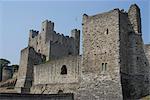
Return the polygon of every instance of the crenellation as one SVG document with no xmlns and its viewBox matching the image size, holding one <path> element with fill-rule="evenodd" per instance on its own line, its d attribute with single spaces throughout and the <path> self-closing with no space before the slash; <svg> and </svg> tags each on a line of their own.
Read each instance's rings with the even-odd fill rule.
<svg viewBox="0 0 150 100">
<path fill-rule="evenodd" d="M 34 38 L 36 36 L 39 34 L 39 31 L 34 30 L 30 30 L 30 37 Z"/>
</svg>

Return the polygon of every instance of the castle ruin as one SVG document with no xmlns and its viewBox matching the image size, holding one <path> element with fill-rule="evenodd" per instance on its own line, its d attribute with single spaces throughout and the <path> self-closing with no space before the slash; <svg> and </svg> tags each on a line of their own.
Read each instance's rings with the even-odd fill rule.
<svg viewBox="0 0 150 100">
<path fill-rule="evenodd" d="M 142 39 L 141 20 L 140 11 L 139 7 L 135 3 L 129 7 L 128 13 L 122 10 L 116 9 L 96 15 L 90 16 L 86 14 L 83 15 L 82 25 L 83 43 L 83 54 L 79 56 L 80 44 L 80 30 L 75 29 L 71 31 L 71 36 L 65 36 L 54 31 L 54 23 L 47 20 L 42 23 L 42 27 L 40 32 L 34 30 L 30 30 L 28 46 L 21 51 L 20 62 L 15 90 L 19 93 L 47 94 L 72 93 L 74 94 L 74 99 L 77 100 L 102 100 L 100 99 L 109 100 L 134 99 L 138 99 L 142 97 L 150 94 L 150 44 L 145 45 Z"/>
</svg>

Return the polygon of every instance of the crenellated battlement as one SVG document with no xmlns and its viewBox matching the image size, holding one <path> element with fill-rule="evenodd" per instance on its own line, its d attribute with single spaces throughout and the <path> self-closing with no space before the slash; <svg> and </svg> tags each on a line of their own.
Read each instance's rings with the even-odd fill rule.
<svg viewBox="0 0 150 100">
<path fill-rule="evenodd" d="M 64 34 L 57 33 L 54 29 L 54 23 L 51 21 L 46 20 L 42 22 L 42 26 L 41 26 L 42 28 L 40 32 L 35 30 L 30 30 L 29 42 L 29 46 L 33 47 L 34 48 L 36 52 L 40 53 L 46 56 L 46 60 L 48 60 L 54 58 L 58 58 L 69 55 L 79 55 L 80 39 L 80 30 L 74 29 L 71 31 L 71 35 L 70 37 L 68 36 L 64 36 Z"/>
<path fill-rule="evenodd" d="M 38 36 L 39 32 L 40 31 L 33 30 L 33 29 L 29 31 L 31 39 L 32 38 L 35 38 L 33 37 Z"/>
<path fill-rule="evenodd" d="M 42 26 L 41 29 L 42 27 L 41 32 L 46 32 L 44 33 L 48 32 L 49 34 L 50 31 L 54 31 L 54 22 L 46 20 L 42 22 Z"/>
</svg>

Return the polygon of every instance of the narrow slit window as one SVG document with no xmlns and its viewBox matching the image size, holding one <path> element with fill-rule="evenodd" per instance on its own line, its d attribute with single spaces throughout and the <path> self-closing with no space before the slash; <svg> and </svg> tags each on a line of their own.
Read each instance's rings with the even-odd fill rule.
<svg viewBox="0 0 150 100">
<path fill-rule="evenodd" d="M 104 63 L 102 63 L 102 71 L 104 71 Z"/>
<path fill-rule="evenodd" d="M 108 28 L 106 31 L 106 34 L 108 34 Z"/>
<path fill-rule="evenodd" d="M 107 63 L 105 63 L 105 72 L 107 69 Z"/>
</svg>

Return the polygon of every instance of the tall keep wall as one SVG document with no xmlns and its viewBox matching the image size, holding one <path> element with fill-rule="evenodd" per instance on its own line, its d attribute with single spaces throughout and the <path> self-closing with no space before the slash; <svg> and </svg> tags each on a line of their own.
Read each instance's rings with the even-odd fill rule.
<svg viewBox="0 0 150 100">
<path fill-rule="evenodd" d="M 82 74 L 81 78 L 82 78 L 79 90 L 79 93 L 78 98 L 82 100 L 92 100 L 109 99 L 114 100 L 118 99 L 122 99 L 122 90 L 120 80 L 120 66 L 119 61 L 120 63 L 119 48 L 119 9 L 116 9 L 109 12 L 100 14 L 93 16 L 83 15 L 83 57 Z"/>
<path fill-rule="evenodd" d="M 137 99 L 149 94 L 150 86 L 149 81 L 149 77 L 150 73 L 149 72 L 150 70 L 149 63 L 144 51 L 144 46 L 142 38 L 140 20 L 141 22 L 140 15 L 140 9 L 136 6 L 138 5 L 131 5 L 131 6 L 128 13 L 124 12 L 120 12 L 120 19 L 119 24 L 120 28 L 120 55 L 121 73 L 121 80 L 123 91 L 123 95 L 124 99 Z"/>
</svg>

